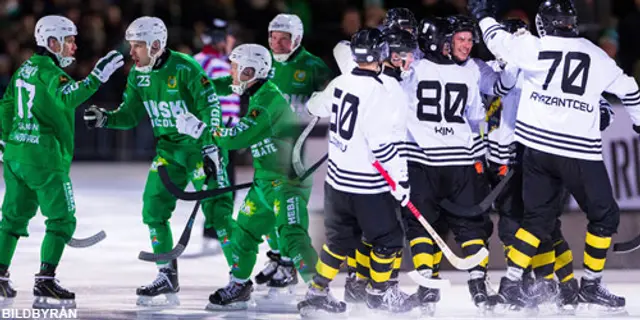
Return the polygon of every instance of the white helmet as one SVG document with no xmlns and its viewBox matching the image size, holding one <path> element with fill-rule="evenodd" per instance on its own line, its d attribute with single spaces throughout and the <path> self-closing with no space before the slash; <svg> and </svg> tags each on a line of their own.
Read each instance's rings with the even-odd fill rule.
<svg viewBox="0 0 640 320">
<path fill-rule="evenodd" d="M 71 20 L 65 17 L 57 15 L 48 15 L 39 19 L 36 24 L 34 33 L 37 45 L 45 48 L 50 52 L 55 55 L 61 67 L 67 67 L 76 59 L 73 57 L 63 57 L 62 54 L 64 41 L 67 36 L 77 36 L 77 27 Z M 49 48 L 48 43 L 49 38 L 54 38 L 60 43 L 61 47 L 60 52 L 54 52 Z"/>
<path fill-rule="evenodd" d="M 269 24 L 268 28 L 269 36 L 272 31 L 276 31 L 288 33 L 291 35 L 291 49 L 289 53 L 283 54 L 273 54 L 274 59 L 279 62 L 283 62 L 287 60 L 295 50 L 297 50 L 301 44 L 304 30 L 302 21 L 297 15 L 289 14 L 278 14 Z"/>
<path fill-rule="evenodd" d="M 238 85 L 231 85 L 232 91 L 237 94 L 242 95 L 249 83 L 255 80 L 268 78 L 272 63 L 271 56 L 268 50 L 263 46 L 256 44 L 243 44 L 233 49 L 228 59 L 232 62 L 237 64 L 237 80 L 241 83 Z M 246 81 L 241 81 L 239 77 L 242 74 L 243 70 L 248 68 L 252 68 L 255 70 L 254 77 Z"/>
<path fill-rule="evenodd" d="M 136 19 L 129 25 L 126 31 L 125 38 L 128 41 L 144 41 L 146 44 L 148 54 L 151 60 L 148 66 L 134 67 L 141 72 L 151 72 L 156 60 L 163 52 L 167 43 L 168 34 L 167 29 L 163 21 L 156 17 L 143 16 Z M 159 43 L 159 49 L 153 56 L 151 52 L 153 45 L 157 40 Z"/>
</svg>

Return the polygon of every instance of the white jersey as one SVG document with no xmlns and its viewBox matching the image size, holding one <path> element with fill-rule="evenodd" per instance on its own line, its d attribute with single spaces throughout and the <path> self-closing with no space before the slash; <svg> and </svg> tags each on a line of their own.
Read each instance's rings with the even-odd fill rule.
<svg viewBox="0 0 640 320">
<path fill-rule="evenodd" d="M 515 157 L 515 134 L 516 120 L 524 76 L 523 73 L 518 71 L 517 81 L 514 87 L 505 95 L 501 97 L 499 101 L 493 101 L 499 105 L 492 105 L 490 108 L 499 107 L 494 111 L 500 113 L 491 117 L 499 119 L 499 125 L 495 128 L 489 128 L 488 138 L 489 146 L 489 150 L 488 159 L 494 163 L 503 164 L 510 164 Z M 612 108 L 608 101 L 604 97 L 600 97 L 599 107 L 611 110 Z M 487 63 L 496 70 L 500 69 L 498 62 L 494 60 Z"/>
<path fill-rule="evenodd" d="M 394 139 L 394 131 L 397 126 L 391 123 L 388 116 L 395 103 L 393 94 L 386 88 L 376 72 L 356 68 L 350 73 L 344 74 L 331 81 L 325 90 L 313 94 L 307 104 L 309 112 L 318 117 L 331 117 L 330 123 L 327 183 L 337 190 L 350 193 L 363 194 L 375 194 L 389 191 L 389 185 L 371 164 L 376 159 L 380 161 L 395 181 L 407 180 L 407 170 L 406 161 L 400 157 Z"/>
<path fill-rule="evenodd" d="M 479 134 L 479 128 L 484 118 L 484 110 L 480 94 L 499 95 L 506 93 L 513 84 L 514 80 L 507 77 L 502 81 L 500 75 L 482 61 L 477 59 L 470 59 L 461 66 L 453 62 L 442 64 L 433 62 L 427 59 L 422 59 L 413 63 L 413 70 L 406 82 L 410 104 L 409 114 L 407 123 L 408 135 L 405 145 L 400 148 L 402 154 L 407 156 L 408 160 L 430 166 L 443 166 L 470 165 L 474 163 L 474 158 L 484 155 L 484 144 Z"/>
<path fill-rule="evenodd" d="M 480 23 L 485 42 L 493 54 L 521 69 L 523 75 L 521 94 L 517 115 L 515 134 L 516 141 L 534 149 L 566 157 L 589 160 L 602 160 L 602 143 L 601 139 L 599 103 L 602 92 L 606 91 L 618 96 L 626 107 L 634 124 L 640 124 L 640 92 L 634 79 L 625 75 L 619 67 L 599 48 L 586 39 L 549 36 L 538 38 L 528 33 L 509 34 L 492 18 L 485 18 Z"/>
</svg>

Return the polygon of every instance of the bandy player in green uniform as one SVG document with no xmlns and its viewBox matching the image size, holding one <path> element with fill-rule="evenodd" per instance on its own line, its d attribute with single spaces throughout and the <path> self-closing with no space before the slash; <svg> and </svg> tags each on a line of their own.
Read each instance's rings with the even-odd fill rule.
<svg viewBox="0 0 640 320">
<path fill-rule="evenodd" d="M 28 237 L 28 221 L 34 217 L 38 208 L 46 218 L 46 232 L 42 243 L 40 271 L 36 274 L 33 292 L 35 298 L 33 308 L 75 308 L 75 294 L 60 286 L 55 278 L 55 272 L 66 244 L 71 238 L 76 228 L 75 205 L 69 172 L 74 150 L 74 119 L 75 109 L 93 95 L 102 83 L 106 82 L 113 73 L 124 64 L 123 56 L 115 51 L 111 51 L 97 63 L 90 75 L 77 83 L 62 70 L 73 62 L 76 49 L 75 39 L 77 29 L 73 22 L 64 16 L 43 16 L 36 24 L 34 32 L 38 48 L 35 54 L 22 64 L 13 76 L 0 103 L 2 115 L 2 141 L 7 141 L 4 156 L 3 173 L 6 186 L 2 208 L 2 219 L 0 223 L 0 308 L 10 304 L 17 292 L 10 285 L 8 271 L 19 237 Z"/>
<path fill-rule="evenodd" d="M 226 287 L 219 289 L 209 297 L 208 309 L 245 309 L 253 288 L 250 277 L 255 265 L 261 238 L 277 227 L 280 234 L 280 247 L 285 255 L 302 258 L 295 260 L 296 266 L 305 281 L 311 281 L 317 256 L 307 232 L 309 220 L 306 210 L 309 181 L 302 182 L 295 176 L 291 155 L 295 141 L 301 132 L 296 117 L 276 85 L 267 79 L 271 64 L 271 58 L 267 48 L 254 44 L 244 44 L 234 49 L 229 58 L 232 63 L 231 76 L 215 79 L 216 89 L 221 95 L 228 95 L 233 91 L 241 96 L 241 104 L 247 104 L 248 112 L 235 127 L 229 128 L 206 124 L 191 114 L 179 115 L 177 122 L 177 130 L 199 140 L 206 136 L 212 137 L 217 145 L 230 150 L 250 147 L 253 156 L 254 176 L 253 184 L 246 197 L 237 219 L 237 227 L 234 231 L 231 242 L 234 262 L 229 283 Z"/>
<path fill-rule="evenodd" d="M 331 78 L 331 71 L 320 58 L 308 52 L 301 44 L 303 36 L 303 25 L 301 20 L 298 16 L 291 14 L 278 14 L 270 23 L 268 28 L 269 36 L 269 44 L 273 59 L 273 63 L 269 78 L 278 87 L 293 109 L 297 116 L 299 125 L 303 126 L 310 122 L 312 118 L 306 109 L 306 103 L 314 91 L 322 91 Z M 268 242 L 271 249 L 267 254 L 270 260 L 265 267 L 255 278 L 257 284 L 265 284 L 269 287 L 284 287 L 298 282 L 292 266 L 302 257 L 288 257 L 282 254 L 278 241 L 279 234 L 278 230 L 273 230 L 267 237 Z M 305 186 L 305 205 L 311 193 L 311 184 Z M 304 214 L 308 214 L 305 209 Z"/>
<path fill-rule="evenodd" d="M 126 32 L 126 39 L 131 45 L 130 53 L 136 65 L 130 70 L 122 103 L 115 111 L 108 111 L 92 106 L 85 111 L 85 120 L 88 126 L 125 130 L 136 126 L 145 113 L 149 115 L 157 142 L 156 155 L 149 171 L 143 197 L 143 222 L 149 227 L 150 238 L 154 253 L 164 253 L 172 250 L 173 242 L 169 221 L 178 200 L 164 188 L 157 172 L 158 165 L 166 166 L 172 181 L 184 189 L 190 180 L 197 190 L 207 186 L 214 188 L 229 186 L 226 171 L 226 152 L 211 147 L 213 140 L 208 134 L 197 140 L 178 133 L 175 126 L 176 117 L 186 112 L 198 114 L 210 126 L 219 126 L 221 122 L 220 105 L 214 88 L 202 68 L 192 57 L 165 48 L 167 40 L 167 30 L 162 20 L 155 17 L 140 17 L 132 22 Z M 160 261 L 156 263 L 159 270 L 157 278 L 149 285 L 137 289 L 138 305 L 179 304 L 176 294 L 179 290 L 176 262 Z M 231 263 L 230 239 L 234 223 L 232 218 L 233 204 L 230 192 L 202 201 L 202 209 L 205 216 L 205 225 L 209 225 L 217 230 L 227 262 Z M 167 301 L 152 301 L 158 295 L 165 295 Z M 222 168 L 216 169 L 209 163 L 219 163 Z M 207 184 L 205 180 L 207 175 L 212 175 Z M 203 161 L 203 154 L 205 159 L 213 161 Z"/>
</svg>

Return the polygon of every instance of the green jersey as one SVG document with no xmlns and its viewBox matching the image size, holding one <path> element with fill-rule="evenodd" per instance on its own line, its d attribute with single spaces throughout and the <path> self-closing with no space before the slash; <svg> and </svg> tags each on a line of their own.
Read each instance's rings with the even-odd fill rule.
<svg viewBox="0 0 640 320">
<path fill-rule="evenodd" d="M 97 91 L 101 83 L 94 75 L 90 75 L 82 81 L 75 81 L 58 66 L 50 56 L 46 55 L 34 54 L 15 72 L 0 104 L 2 112 L 2 138 L 6 143 L 4 159 L 44 168 L 68 172 L 74 153 L 75 108 L 84 102 Z"/>
<path fill-rule="evenodd" d="M 302 120 L 308 120 L 309 116 L 306 110 L 306 103 L 313 92 L 320 91 L 324 88 L 331 78 L 331 72 L 327 65 L 318 57 L 308 52 L 301 46 L 295 53 L 291 55 L 287 61 L 281 63 L 273 59 L 272 64 L 272 69 L 270 75 L 270 80 L 276 84 L 298 116 Z"/>
<path fill-rule="evenodd" d="M 214 127 L 212 134 L 216 144 L 229 150 L 241 149 L 250 147 L 253 158 L 253 165 L 255 170 L 254 178 L 268 180 L 287 179 L 293 175 L 292 156 L 293 145 L 300 132 L 296 117 L 283 95 L 275 84 L 270 81 L 256 83 L 241 96 L 241 105 L 248 102 L 247 114 L 241 118 L 238 124 L 232 128 Z M 217 92 L 225 96 L 231 93 L 230 86 L 232 82 L 231 75 L 213 80 Z"/>
<path fill-rule="evenodd" d="M 158 141 L 157 148 L 188 147 L 198 148 L 209 141 L 197 140 L 187 135 L 179 134 L 176 128 L 176 116 L 187 111 L 195 115 L 210 126 L 219 126 L 221 122 L 221 109 L 215 89 L 199 64 L 190 56 L 171 50 L 167 50 L 160 59 L 165 61 L 148 73 L 142 73 L 132 68 L 129 73 L 126 87 L 121 105 L 115 110 L 107 112 L 107 120 L 105 127 L 115 129 L 129 129 L 136 126 L 146 112 L 151 122 L 154 134 Z"/>
</svg>

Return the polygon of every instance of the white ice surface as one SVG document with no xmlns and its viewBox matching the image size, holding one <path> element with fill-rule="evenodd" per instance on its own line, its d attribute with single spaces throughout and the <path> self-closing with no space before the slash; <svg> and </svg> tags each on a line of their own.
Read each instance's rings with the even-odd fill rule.
<svg viewBox="0 0 640 320">
<path fill-rule="evenodd" d="M 86 237 L 102 229 L 107 232 L 107 239 L 94 247 L 82 249 L 67 248 L 58 270 L 58 277 L 62 285 L 76 292 L 80 319 L 227 319 L 231 318 L 266 319 L 298 319 L 298 314 L 248 312 L 212 313 L 204 310 L 209 294 L 228 282 L 228 271 L 222 256 L 179 261 L 181 306 L 167 310 L 149 310 L 135 306 L 135 290 L 137 286 L 149 284 L 156 276 L 155 265 L 137 260 L 139 250 L 150 250 L 148 232 L 141 220 L 141 198 L 148 165 L 75 165 L 72 173 L 77 209 L 78 226 L 75 237 Z M 44 218 L 38 214 L 31 222 L 29 229 L 31 236 L 20 240 L 11 268 L 11 279 L 18 292 L 13 308 L 31 308 L 33 276 L 38 271 L 41 240 L 44 234 Z M 451 279 L 453 287 L 443 292 L 442 299 L 438 306 L 436 317 L 456 319 L 478 317 L 469 296 L 466 284 L 467 272 L 443 272 L 444 277 Z M 640 317 L 640 271 L 610 271 L 605 274 L 605 281 L 612 292 L 626 297 L 630 318 Z M 178 239 L 193 203 L 179 202 L 172 221 L 174 239 Z M 192 235 L 191 248 L 201 246 L 201 215 Z M 338 299 L 343 297 L 344 276 L 340 274 L 331 287 Z M 311 201 L 311 211 L 322 207 L 322 194 L 315 191 Z M 416 289 L 407 276 L 401 275 L 401 282 L 404 290 L 411 293 Z M 254 274 L 260 270 L 266 259 L 264 244 Z M 243 171 L 238 178 L 239 182 L 249 181 L 250 172 Z M 497 287 L 500 272 L 492 272 L 493 285 Z M 311 215 L 312 223 L 322 223 L 321 215 Z M 302 296 L 306 289 L 303 284 L 298 284 L 297 295 Z M 372 318 L 365 314 L 352 314 L 352 318 Z M 414 313 L 405 318 L 417 318 Z"/>
</svg>

